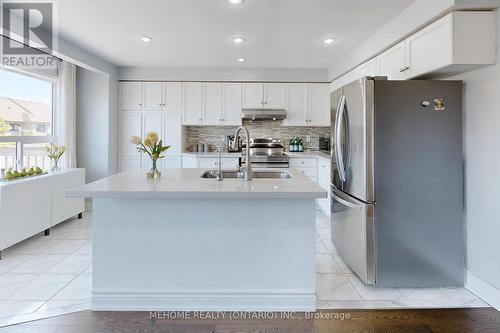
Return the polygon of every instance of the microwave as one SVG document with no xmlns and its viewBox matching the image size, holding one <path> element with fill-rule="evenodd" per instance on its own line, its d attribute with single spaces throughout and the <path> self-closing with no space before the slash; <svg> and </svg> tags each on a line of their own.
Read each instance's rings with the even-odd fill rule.
<svg viewBox="0 0 500 333">
<path fill-rule="evenodd" d="M 330 138 L 328 137 L 319 137 L 319 149 L 320 151 L 325 153 L 330 154 Z"/>
</svg>

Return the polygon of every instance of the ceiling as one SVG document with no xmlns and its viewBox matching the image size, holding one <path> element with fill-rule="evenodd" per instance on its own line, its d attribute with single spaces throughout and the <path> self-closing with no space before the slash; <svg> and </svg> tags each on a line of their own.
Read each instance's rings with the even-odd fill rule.
<svg viewBox="0 0 500 333">
<path fill-rule="evenodd" d="M 338 59 L 411 4 L 415 0 L 247 0 L 242 6 L 233 6 L 222 0 L 58 0 L 59 33 L 60 37 L 118 66 L 161 67 L 229 67 L 270 68 L 327 68 Z M 247 41 L 242 45 L 235 45 L 231 39 L 236 36 L 243 36 Z M 320 41 L 327 37 L 335 37 L 337 42 L 326 46 Z M 153 42 L 146 44 L 139 39 L 145 35 L 153 38 Z M 236 58 L 246 58 L 244 63 L 237 62 Z"/>
</svg>

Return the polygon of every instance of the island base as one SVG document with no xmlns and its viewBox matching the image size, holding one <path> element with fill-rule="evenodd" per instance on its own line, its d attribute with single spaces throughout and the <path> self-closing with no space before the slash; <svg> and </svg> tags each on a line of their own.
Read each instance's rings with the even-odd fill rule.
<svg viewBox="0 0 500 333">
<path fill-rule="evenodd" d="M 315 200 L 310 198 L 288 199 L 279 198 L 267 199 L 248 198 L 216 199 L 203 198 L 169 199 L 95 198 L 93 210 L 93 285 L 92 310 L 168 311 L 314 311 L 316 307 L 315 286 Z"/>
</svg>

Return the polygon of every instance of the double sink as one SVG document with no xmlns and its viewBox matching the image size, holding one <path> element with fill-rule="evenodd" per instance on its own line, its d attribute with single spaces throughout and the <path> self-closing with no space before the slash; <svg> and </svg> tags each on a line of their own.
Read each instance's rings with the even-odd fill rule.
<svg viewBox="0 0 500 333">
<path fill-rule="evenodd" d="M 255 179 L 287 179 L 292 178 L 288 172 L 278 171 L 254 171 L 251 176 Z M 223 179 L 244 179 L 246 174 L 242 171 L 233 171 L 223 170 L 221 171 Z M 211 179 L 215 179 L 217 176 L 217 170 L 206 170 L 201 176 L 201 178 Z"/>
</svg>

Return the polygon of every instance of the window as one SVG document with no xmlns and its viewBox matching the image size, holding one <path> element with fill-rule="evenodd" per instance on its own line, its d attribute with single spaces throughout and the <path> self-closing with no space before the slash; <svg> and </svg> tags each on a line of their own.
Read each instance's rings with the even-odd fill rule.
<svg viewBox="0 0 500 333">
<path fill-rule="evenodd" d="M 19 169 L 25 167 L 39 166 L 43 169 L 49 168 L 43 147 L 52 141 L 53 129 L 53 93 L 54 85 L 52 81 L 17 72 L 0 69 L 0 169 Z"/>
</svg>

